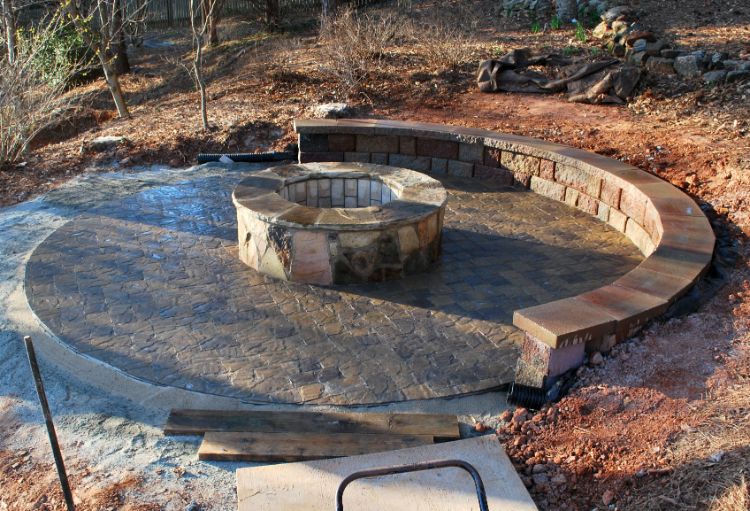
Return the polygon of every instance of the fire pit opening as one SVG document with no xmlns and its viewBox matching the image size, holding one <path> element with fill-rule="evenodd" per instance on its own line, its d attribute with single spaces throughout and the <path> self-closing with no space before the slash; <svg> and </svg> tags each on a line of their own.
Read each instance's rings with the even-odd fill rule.
<svg viewBox="0 0 750 511">
<path fill-rule="evenodd" d="M 321 208 L 360 208 L 387 204 L 394 200 L 398 199 L 398 192 L 392 189 L 377 176 L 368 176 L 359 178 L 343 178 L 315 177 L 285 184 L 279 193 L 281 197 L 291 202 L 310 207 Z"/>
</svg>

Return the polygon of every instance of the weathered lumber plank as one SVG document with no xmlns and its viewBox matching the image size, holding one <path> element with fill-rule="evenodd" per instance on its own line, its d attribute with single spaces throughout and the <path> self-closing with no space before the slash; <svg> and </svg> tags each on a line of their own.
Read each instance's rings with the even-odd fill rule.
<svg viewBox="0 0 750 511">
<path fill-rule="evenodd" d="M 460 438 L 456 415 L 436 414 L 355 413 L 335 412 L 233 411 L 174 409 L 169 416 L 163 431 L 167 435 L 196 435 L 211 431 L 234 432 L 267 432 L 349 433 L 370 434 L 429 435 L 441 440 Z"/>
<path fill-rule="evenodd" d="M 199 459 L 205 461 L 226 461 L 283 462 L 313 460 L 373 453 L 432 444 L 434 440 L 433 436 L 425 435 L 361 434 L 353 433 L 304 433 L 296 432 L 274 433 L 240 432 L 206 432 L 198 452 Z"/>
</svg>

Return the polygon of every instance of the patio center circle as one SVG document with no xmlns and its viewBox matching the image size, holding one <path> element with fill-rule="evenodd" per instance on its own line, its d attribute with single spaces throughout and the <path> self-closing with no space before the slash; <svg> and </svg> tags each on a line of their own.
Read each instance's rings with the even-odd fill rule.
<svg viewBox="0 0 750 511">
<path fill-rule="evenodd" d="M 236 217 L 230 195 L 234 186 L 255 173 L 234 171 L 224 175 L 195 178 L 175 185 L 156 186 L 103 204 L 67 222 L 37 247 L 26 265 L 26 294 L 32 310 L 67 347 L 140 380 L 248 401 L 353 405 L 450 396 L 496 388 L 512 381 L 522 333 L 511 325 L 512 311 L 596 288 L 628 272 L 642 260 L 640 253 L 621 233 L 580 211 L 534 193 L 499 186 L 475 179 L 440 176 L 448 195 L 443 232 L 443 254 L 432 270 L 391 281 L 326 287 L 276 280 L 251 269 L 239 260 Z"/>
<path fill-rule="evenodd" d="M 436 262 L 440 254 L 442 225 L 447 195 L 440 182 L 426 175 L 411 170 L 379 165 L 356 163 L 308 163 L 273 167 L 246 178 L 234 190 L 232 199 L 237 211 L 239 258 L 247 265 L 263 274 L 283 280 L 323 285 L 385 281 L 426 270 Z"/>
</svg>

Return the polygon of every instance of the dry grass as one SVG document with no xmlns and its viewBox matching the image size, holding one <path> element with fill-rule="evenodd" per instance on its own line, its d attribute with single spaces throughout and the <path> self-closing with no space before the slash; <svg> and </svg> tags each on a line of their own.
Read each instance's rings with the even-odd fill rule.
<svg viewBox="0 0 750 511">
<path fill-rule="evenodd" d="M 750 392 L 748 382 L 740 381 L 733 386 L 720 389 L 707 397 L 701 409 L 694 410 L 702 419 L 699 425 L 684 432 L 673 444 L 668 454 L 672 470 L 669 475 L 650 482 L 638 492 L 637 497 L 624 509 L 661 509 L 665 510 L 690 509 L 703 509 L 713 511 L 750 511 L 750 488 L 748 484 L 750 477 Z"/>
</svg>

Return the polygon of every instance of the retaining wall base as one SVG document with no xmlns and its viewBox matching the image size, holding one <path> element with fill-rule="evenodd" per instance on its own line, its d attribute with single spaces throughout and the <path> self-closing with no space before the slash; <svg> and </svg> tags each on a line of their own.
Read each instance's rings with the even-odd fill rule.
<svg viewBox="0 0 750 511">
<path fill-rule="evenodd" d="M 583 364 L 585 357 L 585 344 L 581 343 L 559 348 L 554 348 L 530 335 L 526 334 L 523 344 L 521 355 L 516 366 L 515 383 L 547 390 L 551 388 L 560 376 L 570 370 L 578 367 Z"/>
</svg>

